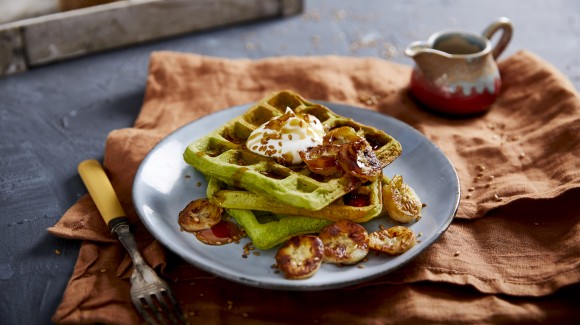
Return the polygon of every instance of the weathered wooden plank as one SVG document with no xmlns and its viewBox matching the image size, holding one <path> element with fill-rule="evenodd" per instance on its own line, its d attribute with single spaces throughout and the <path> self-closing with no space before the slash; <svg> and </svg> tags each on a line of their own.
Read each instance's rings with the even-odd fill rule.
<svg viewBox="0 0 580 325">
<path fill-rule="evenodd" d="M 23 71 L 27 68 L 95 52 L 210 28 L 234 24 L 258 19 L 299 14 L 303 9 L 303 0 L 125 0 L 88 8 L 59 13 L 8 24 L 0 25 L 0 75 Z"/>
<path fill-rule="evenodd" d="M 13 28 L 15 29 L 0 30 L 0 75 L 6 75 L 24 71 L 26 70 L 26 63 L 24 55 L 24 46 L 22 37 L 18 28 Z"/>
</svg>

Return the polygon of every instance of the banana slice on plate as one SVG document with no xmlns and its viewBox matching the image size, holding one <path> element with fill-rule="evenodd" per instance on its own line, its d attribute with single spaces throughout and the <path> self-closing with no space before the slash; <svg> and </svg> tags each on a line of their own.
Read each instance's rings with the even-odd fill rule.
<svg viewBox="0 0 580 325">
<path fill-rule="evenodd" d="M 404 253 L 416 244 L 417 240 L 413 231 L 406 227 L 402 226 L 395 226 L 387 229 L 383 229 L 373 232 L 369 235 L 369 245 L 371 249 L 393 255 L 398 255 Z"/>
<path fill-rule="evenodd" d="M 277 263 L 278 269 L 282 271 L 287 279 L 304 279 L 313 276 L 318 270 L 322 263 L 324 250 L 322 241 L 318 237 L 311 235 L 301 235 L 290 238 L 278 251 L 275 257 Z"/>
<path fill-rule="evenodd" d="M 368 243 L 368 234 L 365 228 L 359 224 L 349 220 L 341 220 L 326 227 L 318 234 L 324 245 L 324 262 L 329 263 L 350 265 L 358 262 L 367 256 L 369 250 Z"/>
<path fill-rule="evenodd" d="M 392 180 L 383 183 L 383 200 L 384 208 L 391 218 L 399 222 L 406 223 L 412 221 L 418 221 L 421 217 L 422 207 L 422 203 L 420 199 L 413 189 L 407 184 L 403 182 L 403 178 L 399 175 L 395 175 Z"/>
<path fill-rule="evenodd" d="M 208 229 L 220 222 L 223 209 L 208 200 L 204 198 L 191 201 L 179 214 L 178 222 L 182 229 L 189 232 L 193 232 Z"/>
</svg>

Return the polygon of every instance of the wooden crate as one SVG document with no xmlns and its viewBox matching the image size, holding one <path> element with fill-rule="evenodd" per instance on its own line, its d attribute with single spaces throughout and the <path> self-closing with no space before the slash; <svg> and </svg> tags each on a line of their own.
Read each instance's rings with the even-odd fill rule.
<svg viewBox="0 0 580 325">
<path fill-rule="evenodd" d="M 96 6 L 48 15 L 0 25 L 0 76 L 25 71 L 32 67 L 100 51 L 186 33 L 260 19 L 288 16 L 300 13 L 303 9 L 303 0 L 124 0 Z"/>
</svg>

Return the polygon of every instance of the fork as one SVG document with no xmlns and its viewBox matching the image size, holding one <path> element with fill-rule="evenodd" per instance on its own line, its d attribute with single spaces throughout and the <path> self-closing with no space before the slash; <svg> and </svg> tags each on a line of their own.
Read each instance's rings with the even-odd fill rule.
<svg viewBox="0 0 580 325">
<path fill-rule="evenodd" d="M 112 233 L 116 234 L 118 238 L 128 252 L 132 260 L 134 268 L 131 277 L 131 287 L 130 292 L 132 301 L 135 307 L 148 324 L 187 324 L 178 304 L 166 282 L 161 279 L 150 266 L 148 266 L 138 250 L 136 242 L 130 230 L 128 219 L 101 164 L 94 159 L 82 161 L 78 166 L 78 171 L 87 189 L 99 211 Z"/>
</svg>

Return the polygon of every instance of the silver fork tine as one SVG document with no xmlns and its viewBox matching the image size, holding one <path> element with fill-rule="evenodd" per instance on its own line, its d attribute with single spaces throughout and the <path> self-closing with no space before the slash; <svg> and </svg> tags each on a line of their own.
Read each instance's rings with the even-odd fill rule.
<svg viewBox="0 0 580 325">
<path fill-rule="evenodd" d="M 172 301 L 172 296 L 168 294 L 165 290 L 162 291 L 157 293 L 156 296 L 158 300 L 165 310 L 169 311 L 174 310 L 176 305 Z M 167 314 L 172 324 L 179 324 L 180 319 L 176 317 L 175 313 L 169 312 Z M 169 302 L 171 304 L 168 304 L 168 300 Z"/>
<path fill-rule="evenodd" d="M 168 287 L 163 294 L 162 292 L 162 296 L 164 296 L 171 304 L 173 308 L 169 308 L 170 310 L 174 310 L 178 312 L 174 313 L 170 313 L 172 317 L 176 316 L 177 320 L 176 318 L 175 324 L 187 324 L 187 322 L 184 317 L 183 313 L 180 310 L 179 304 L 169 289 Z"/>
<path fill-rule="evenodd" d="M 132 300 L 136 308 L 142 315 L 149 324 L 185 324 L 187 323 L 181 313 L 178 305 L 169 288 L 163 280 L 159 279 L 151 268 L 138 264 L 131 278 L 132 283 L 131 294 Z"/>
<path fill-rule="evenodd" d="M 151 317 L 150 313 L 145 310 L 139 298 L 135 297 L 132 297 L 133 304 L 136 308 L 139 313 L 145 320 L 148 324 L 156 324 L 156 323 Z"/>
<path fill-rule="evenodd" d="M 157 293 L 151 295 L 155 297 L 162 308 L 159 310 L 161 310 L 160 314 L 164 314 L 160 317 L 163 318 L 163 315 L 166 315 L 169 319 L 171 324 L 175 324 L 176 320 L 172 313 L 168 312 L 171 310 L 166 303 L 164 298 L 162 296 L 161 292 L 157 292 Z"/>
<path fill-rule="evenodd" d="M 152 294 L 143 296 L 143 300 L 145 301 L 146 305 L 149 309 L 149 310 L 154 317 L 156 321 L 155 325 L 156 324 L 160 324 L 167 325 L 166 320 L 165 322 L 164 313 L 162 313 L 168 309 L 164 308 L 164 310 L 160 310 L 159 306 L 157 306 L 153 300 L 154 296 L 156 295 L 152 293 Z"/>
<path fill-rule="evenodd" d="M 131 295 L 135 306 L 149 324 L 166 324 L 165 317 L 169 317 L 174 324 L 185 324 L 186 322 L 175 299 L 172 294 L 168 285 L 158 277 L 154 270 L 147 265 L 137 249 L 136 243 L 127 223 L 120 223 L 113 227 L 112 232 L 116 233 L 128 252 L 133 262 L 134 268 L 131 278 Z M 163 295 L 167 296 L 171 302 L 171 306 L 166 303 Z M 157 303 L 153 302 L 153 297 L 157 299 Z"/>
</svg>

